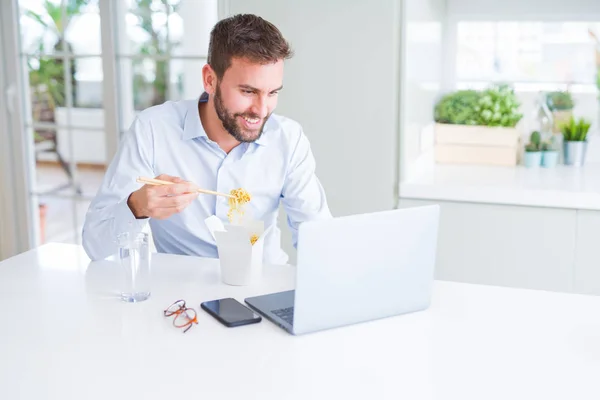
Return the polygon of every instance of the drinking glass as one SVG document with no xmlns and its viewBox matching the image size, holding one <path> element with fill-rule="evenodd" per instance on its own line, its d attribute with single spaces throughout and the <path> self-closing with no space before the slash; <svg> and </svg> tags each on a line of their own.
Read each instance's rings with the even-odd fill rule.
<svg viewBox="0 0 600 400">
<path fill-rule="evenodd" d="M 119 257 L 122 273 L 121 275 L 122 279 L 120 291 L 122 300 L 126 302 L 140 302 L 148 299 L 151 294 L 151 271 L 149 237 L 148 233 L 142 232 L 137 233 L 129 232 L 125 232 L 118 235 L 117 241 L 119 252 Z"/>
</svg>

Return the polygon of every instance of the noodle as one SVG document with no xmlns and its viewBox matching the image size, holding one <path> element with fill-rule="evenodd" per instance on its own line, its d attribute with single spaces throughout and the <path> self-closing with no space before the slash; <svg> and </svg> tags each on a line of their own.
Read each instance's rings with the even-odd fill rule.
<svg viewBox="0 0 600 400">
<path fill-rule="evenodd" d="M 243 207 L 246 203 L 250 202 L 251 198 L 250 194 L 245 190 L 240 188 L 231 190 L 230 194 L 235 197 L 229 197 L 229 206 L 230 208 L 227 215 L 231 224 L 232 221 L 233 223 L 234 213 L 237 213 L 239 217 L 244 216 L 244 211 Z"/>
<path fill-rule="evenodd" d="M 234 216 L 237 212 L 238 217 L 241 218 L 244 214 L 244 207 L 243 207 L 246 203 L 250 202 L 251 198 L 250 194 L 242 188 L 230 190 L 230 195 L 234 196 L 229 198 L 229 206 L 230 208 L 227 215 L 231 224 L 233 222 Z M 259 238 L 259 236 L 255 234 L 251 234 L 250 241 L 253 246 Z"/>
</svg>

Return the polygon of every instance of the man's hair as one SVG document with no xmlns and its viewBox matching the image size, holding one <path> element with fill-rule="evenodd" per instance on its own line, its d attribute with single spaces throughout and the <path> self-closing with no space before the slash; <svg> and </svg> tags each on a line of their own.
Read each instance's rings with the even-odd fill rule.
<svg viewBox="0 0 600 400">
<path fill-rule="evenodd" d="M 225 72 L 230 66 L 233 58 L 246 58 L 252 62 L 263 64 L 272 63 L 292 57 L 293 53 L 288 42 L 284 39 L 279 29 L 269 22 L 258 16 L 250 14 L 240 14 L 219 21 L 211 31 L 207 62 L 215 72 L 218 78 L 222 78 Z"/>
</svg>

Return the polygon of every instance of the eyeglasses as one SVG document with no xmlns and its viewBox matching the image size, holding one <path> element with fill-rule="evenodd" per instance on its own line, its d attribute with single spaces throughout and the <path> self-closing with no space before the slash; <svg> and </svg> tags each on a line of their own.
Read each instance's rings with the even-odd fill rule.
<svg viewBox="0 0 600 400">
<path fill-rule="evenodd" d="M 187 332 L 194 324 L 198 324 L 196 311 L 191 308 L 187 308 L 184 300 L 178 300 L 170 305 L 167 309 L 164 310 L 164 316 L 169 317 L 175 315 L 175 317 L 173 321 L 173 325 L 178 328 L 185 328 L 183 332 Z"/>
</svg>

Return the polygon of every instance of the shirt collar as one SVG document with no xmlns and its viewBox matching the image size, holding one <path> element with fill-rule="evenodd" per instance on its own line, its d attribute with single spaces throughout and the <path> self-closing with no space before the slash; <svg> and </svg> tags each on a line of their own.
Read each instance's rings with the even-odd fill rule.
<svg viewBox="0 0 600 400">
<path fill-rule="evenodd" d="M 199 98 L 198 100 L 191 102 L 187 110 L 184 121 L 182 140 L 186 140 L 193 139 L 197 137 L 208 137 L 202 125 L 199 114 L 199 103 L 208 102 L 208 96 L 205 91 Z"/>
<path fill-rule="evenodd" d="M 208 102 L 208 94 L 204 91 L 197 101 L 190 102 L 190 105 L 187 110 L 184 121 L 182 139 L 185 140 L 193 139 L 199 137 L 204 137 L 208 139 L 208 137 L 203 127 L 200 119 L 198 107 L 199 103 Z M 255 144 L 263 146 L 267 145 L 270 135 L 267 133 L 274 131 L 279 128 L 279 124 L 273 115 L 271 115 L 265 124 L 263 129 L 263 133 L 259 139 L 254 142 Z"/>
</svg>

